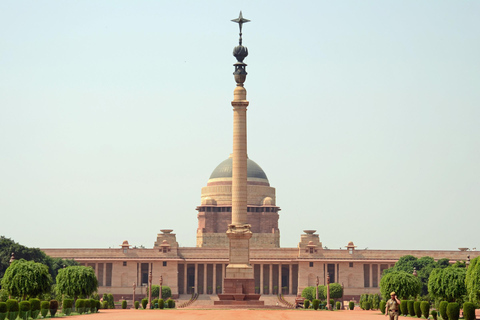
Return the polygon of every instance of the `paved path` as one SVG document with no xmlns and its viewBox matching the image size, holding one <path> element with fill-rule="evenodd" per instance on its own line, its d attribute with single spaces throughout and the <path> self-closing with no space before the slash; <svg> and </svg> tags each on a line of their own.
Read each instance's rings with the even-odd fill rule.
<svg viewBox="0 0 480 320">
<path fill-rule="evenodd" d="M 103 310 L 99 313 L 79 316 L 74 316 L 68 317 L 68 319 L 99 320 L 156 320 L 160 319 L 179 320 L 195 320 L 199 319 L 218 320 L 243 320 L 247 319 L 254 320 L 311 320 L 315 319 L 336 320 L 383 320 L 387 318 L 377 311 L 325 311 L 303 310 L 248 310 L 240 309 L 236 310 L 232 309 L 228 310 L 202 310 L 188 309 L 166 310 L 130 310 L 115 309 L 113 310 Z"/>
</svg>

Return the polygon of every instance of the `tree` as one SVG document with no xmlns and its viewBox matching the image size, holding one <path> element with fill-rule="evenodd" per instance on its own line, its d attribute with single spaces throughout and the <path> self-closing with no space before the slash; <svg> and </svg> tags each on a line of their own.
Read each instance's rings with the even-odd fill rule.
<svg viewBox="0 0 480 320">
<path fill-rule="evenodd" d="M 381 293 L 384 299 L 388 299 L 392 291 L 395 291 L 397 295 L 403 299 L 407 298 L 410 296 L 416 296 L 420 291 L 421 287 L 421 283 L 419 279 L 412 274 L 402 271 L 393 271 L 388 273 L 383 276 L 380 283 Z"/>
<path fill-rule="evenodd" d="M 39 295 L 50 291 L 50 287 L 52 282 L 52 279 L 48 271 L 48 267 L 42 264 L 31 261 L 27 261 L 23 259 L 13 261 L 9 267 L 6 270 L 1 282 L 2 288 L 6 290 L 10 295 L 22 297 L 25 299 L 27 296 L 31 297 L 35 297 Z"/>
<path fill-rule="evenodd" d="M 467 293 L 466 286 L 465 288 L 466 269 L 462 267 L 457 267 L 452 266 L 442 269 L 438 268 L 433 270 L 430 276 L 428 284 L 428 288 L 429 294 L 433 297 L 446 300 L 450 302 L 454 302 L 461 298 Z"/>
<path fill-rule="evenodd" d="M 477 303 L 480 299 L 480 257 L 476 257 L 471 261 L 466 273 L 465 283 L 468 297 L 469 301 L 473 303 Z"/>
<path fill-rule="evenodd" d="M 76 298 L 81 295 L 87 297 L 96 291 L 98 287 L 97 279 L 94 271 L 91 267 L 77 266 L 71 266 L 59 270 L 56 280 L 57 280 L 57 289 L 59 293 L 67 295 L 71 297 Z"/>
<path fill-rule="evenodd" d="M 4 276 L 5 270 L 9 267 L 11 254 L 13 252 L 16 260 L 24 259 L 28 261 L 32 261 L 44 264 L 44 265 L 48 266 L 49 272 L 54 281 L 59 269 L 63 267 L 63 265 L 69 266 L 74 265 L 80 265 L 73 260 L 64 260 L 60 258 L 51 258 L 38 248 L 29 248 L 19 244 L 10 239 L 0 235 L 0 279 Z"/>
<path fill-rule="evenodd" d="M 340 284 L 336 283 L 332 283 L 329 285 L 330 289 L 330 298 L 333 299 L 338 299 L 343 297 L 343 288 Z M 324 297 L 327 297 L 327 286 L 323 286 L 324 288 Z"/>
</svg>

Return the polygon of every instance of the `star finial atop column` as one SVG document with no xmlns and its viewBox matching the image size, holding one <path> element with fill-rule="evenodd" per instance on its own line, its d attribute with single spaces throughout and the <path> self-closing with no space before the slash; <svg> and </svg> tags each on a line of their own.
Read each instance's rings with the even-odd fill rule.
<svg viewBox="0 0 480 320">
<path fill-rule="evenodd" d="M 234 19 L 231 20 L 231 21 L 239 24 L 239 31 L 240 29 L 239 37 L 240 35 L 239 41 L 239 45 L 242 45 L 242 27 L 243 23 L 251 22 L 250 21 L 250 20 L 243 18 L 242 11 L 240 11 L 239 16 L 238 18 Z"/>
</svg>

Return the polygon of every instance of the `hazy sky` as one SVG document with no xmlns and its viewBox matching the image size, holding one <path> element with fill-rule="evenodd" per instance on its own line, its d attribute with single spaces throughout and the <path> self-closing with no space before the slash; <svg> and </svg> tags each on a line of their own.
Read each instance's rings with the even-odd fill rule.
<svg viewBox="0 0 480 320">
<path fill-rule="evenodd" d="M 133 245 L 151 247 L 160 229 L 173 228 L 181 246 L 195 246 L 200 191 L 214 169 L 232 150 L 232 101 L 234 85 L 232 48 L 238 44 L 238 25 L 231 22 L 241 10 L 250 23 L 244 25 L 244 44 L 249 50 L 246 87 L 248 94 L 248 155 L 263 168 L 276 191 L 280 214 L 281 246 L 296 247 L 303 229 L 317 229 L 324 246 L 339 249 L 352 240 L 361 249 L 455 249 L 459 247 L 480 248 L 480 34 L 480 1 L 158 1 L 4 1 L 0 3 L 0 233 L 24 245 L 46 248 L 117 247 L 126 239 Z"/>
</svg>

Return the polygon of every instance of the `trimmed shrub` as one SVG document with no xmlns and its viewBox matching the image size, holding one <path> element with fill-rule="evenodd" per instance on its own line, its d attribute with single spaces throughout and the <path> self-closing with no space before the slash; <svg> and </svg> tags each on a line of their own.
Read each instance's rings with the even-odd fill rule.
<svg viewBox="0 0 480 320">
<path fill-rule="evenodd" d="M 58 301 L 56 300 L 51 300 L 49 303 L 49 308 L 51 317 L 53 318 L 57 312 L 58 308 Z"/>
<path fill-rule="evenodd" d="M 68 308 L 72 308 L 73 306 L 73 304 L 74 300 L 72 299 L 64 299 L 63 302 L 63 309 Z"/>
<path fill-rule="evenodd" d="M 349 304 L 349 310 L 354 310 L 355 304 L 353 301 L 350 301 Z"/>
<path fill-rule="evenodd" d="M 166 300 L 167 299 L 171 297 L 172 296 L 171 289 L 169 286 L 162 286 L 162 299 Z"/>
<path fill-rule="evenodd" d="M 85 313 L 88 313 L 90 311 L 91 307 L 90 299 L 84 299 L 85 307 Z"/>
<path fill-rule="evenodd" d="M 448 303 L 447 308 L 447 315 L 449 320 L 457 320 L 459 319 L 460 311 L 460 306 L 459 304 L 455 302 L 450 302 L 452 303 Z"/>
<path fill-rule="evenodd" d="M 0 302 L 0 313 L 6 313 L 7 311 L 7 304 L 4 302 Z"/>
<path fill-rule="evenodd" d="M 41 314 L 44 319 L 47 315 L 49 310 L 49 303 L 50 305 L 49 301 L 42 301 L 41 304 Z"/>
<path fill-rule="evenodd" d="M 304 307 L 305 309 L 309 309 L 310 305 L 310 300 L 306 299 L 305 299 L 304 303 Z"/>
<path fill-rule="evenodd" d="M 29 299 L 29 300 L 31 304 L 31 316 L 34 320 L 35 319 L 37 318 L 41 308 L 40 307 L 41 302 L 39 299 L 35 298 L 34 298 Z"/>
<path fill-rule="evenodd" d="M 408 314 L 413 317 L 414 315 L 415 317 L 414 301 L 412 300 L 408 300 L 407 303 L 408 310 Z"/>
<path fill-rule="evenodd" d="M 121 304 L 121 308 L 124 309 L 128 308 L 127 307 L 127 301 L 125 300 L 123 300 Z"/>
<path fill-rule="evenodd" d="M 314 310 L 318 310 L 320 304 L 320 300 L 316 299 L 313 299 L 312 302 L 312 307 Z"/>
<path fill-rule="evenodd" d="M 114 299 L 113 294 L 109 293 L 108 295 L 107 293 L 108 308 L 111 309 L 115 309 Z"/>
<path fill-rule="evenodd" d="M 426 301 L 422 301 L 420 305 L 421 313 L 425 319 L 427 319 L 429 315 L 430 308 L 430 304 Z"/>
<path fill-rule="evenodd" d="M 140 304 L 139 301 L 135 301 L 134 304 L 135 309 L 138 309 Z"/>
<path fill-rule="evenodd" d="M 465 320 L 474 320 L 475 318 L 475 306 L 474 304 L 469 302 L 465 302 L 463 305 L 463 315 Z"/>
<path fill-rule="evenodd" d="M 101 307 L 101 302 L 99 300 L 95 300 L 96 312 L 99 312 L 99 310 Z"/>
<path fill-rule="evenodd" d="M 339 310 L 341 309 L 341 303 L 342 302 L 338 301 L 336 303 L 336 309 Z"/>
<path fill-rule="evenodd" d="M 330 299 L 330 305 L 332 309 L 333 309 L 333 308 L 335 304 L 335 300 L 334 299 Z"/>
<path fill-rule="evenodd" d="M 85 311 L 85 300 L 83 299 L 77 299 L 75 303 L 75 308 L 78 313 L 83 314 Z"/>
<path fill-rule="evenodd" d="M 385 314 L 386 302 L 387 301 L 381 300 L 379 304 L 379 308 L 382 314 Z"/>
<path fill-rule="evenodd" d="M 166 304 L 168 308 L 175 308 L 175 302 L 174 300 L 169 298 L 168 300 L 167 298 Z"/>
<path fill-rule="evenodd" d="M 316 294 L 315 287 L 307 287 L 303 289 L 301 296 L 306 299 L 311 301 L 316 298 Z"/>
<path fill-rule="evenodd" d="M 408 314 L 408 300 L 405 300 L 402 302 L 401 303 L 399 307 L 401 308 L 399 308 L 402 315 L 407 316 Z"/>
<path fill-rule="evenodd" d="M 419 319 L 422 315 L 421 308 L 420 309 L 421 302 L 419 301 L 414 301 L 414 310 L 415 314 Z"/>
<path fill-rule="evenodd" d="M 108 309 L 109 307 L 108 301 L 103 301 L 102 304 L 102 308 L 104 309 Z"/>
<path fill-rule="evenodd" d="M 364 306 L 364 310 L 370 310 L 371 308 L 371 302 L 367 301 L 366 300 L 363 304 Z"/>
<path fill-rule="evenodd" d="M 91 313 L 95 313 L 97 308 L 95 307 L 97 307 L 96 300 L 94 299 L 88 299 L 90 302 L 90 311 Z"/>
<path fill-rule="evenodd" d="M 143 309 L 146 309 L 146 307 L 148 303 L 148 299 L 146 298 L 145 298 L 141 300 L 141 302 Z"/>
<path fill-rule="evenodd" d="M 432 310 L 431 313 L 433 320 L 437 320 L 437 311 L 436 310 Z"/>
<path fill-rule="evenodd" d="M 159 299 L 153 299 L 151 303 L 152 307 L 151 305 L 151 308 L 158 308 L 158 303 Z"/>
<path fill-rule="evenodd" d="M 21 301 L 19 304 L 19 314 L 21 319 L 28 320 L 31 308 L 31 305 L 29 301 Z"/>
<path fill-rule="evenodd" d="M 448 320 L 447 311 L 448 302 L 446 301 L 441 301 L 439 307 L 439 312 L 443 320 Z"/>
<path fill-rule="evenodd" d="M 13 299 L 8 299 L 6 303 L 7 307 L 7 311 L 10 312 L 18 312 L 19 310 L 19 305 L 17 300 Z"/>
<path fill-rule="evenodd" d="M 165 303 L 163 299 L 159 299 L 158 304 L 159 309 L 164 309 L 165 305 Z"/>
</svg>

